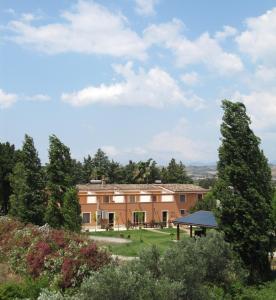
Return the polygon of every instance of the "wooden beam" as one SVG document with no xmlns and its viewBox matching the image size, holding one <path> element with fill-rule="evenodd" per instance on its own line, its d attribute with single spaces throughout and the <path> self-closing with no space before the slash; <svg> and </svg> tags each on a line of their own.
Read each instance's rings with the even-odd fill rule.
<svg viewBox="0 0 276 300">
<path fill-rule="evenodd" d="M 190 237 L 192 237 L 192 225 L 190 225 Z"/>
<path fill-rule="evenodd" d="M 180 240 L 180 228 L 178 223 L 177 226 L 177 240 Z"/>
</svg>

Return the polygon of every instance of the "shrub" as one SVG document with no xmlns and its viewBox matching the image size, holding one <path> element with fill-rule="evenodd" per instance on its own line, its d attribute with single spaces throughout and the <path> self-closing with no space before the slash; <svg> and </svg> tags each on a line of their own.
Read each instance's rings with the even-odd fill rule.
<svg viewBox="0 0 276 300">
<path fill-rule="evenodd" d="M 63 288 L 80 285 L 81 281 L 93 271 L 97 270 L 111 261 L 110 255 L 106 252 L 100 249 L 86 236 L 62 230 L 56 230 L 44 225 L 41 227 L 30 225 L 25 226 L 19 222 L 13 219 L 5 217 L 0 217 L 0 258 L 7 260 L 12 269 L 17 273 L 30 275 L 34 278 L 38 277 L 42 274 L 50 278 L 53 286 L 57 286 Z"/>
</svg>

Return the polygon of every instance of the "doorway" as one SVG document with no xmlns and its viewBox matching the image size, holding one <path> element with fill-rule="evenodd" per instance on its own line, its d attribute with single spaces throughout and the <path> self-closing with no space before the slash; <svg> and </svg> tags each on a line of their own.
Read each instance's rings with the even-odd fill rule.
<svg viewBox="0 0 276 300">
<path fill-rule="evenodd" d="M 162 211 L 162 220 L 163 226 L 167 227 L 168 223 L 168 211 Z"/>
<path fill-rule="evenodd" d="M 108 216 L 108 223 L 110 228 L 113 228 L 114 226 L 114 213 L 109 213 Z"/>
</svg>

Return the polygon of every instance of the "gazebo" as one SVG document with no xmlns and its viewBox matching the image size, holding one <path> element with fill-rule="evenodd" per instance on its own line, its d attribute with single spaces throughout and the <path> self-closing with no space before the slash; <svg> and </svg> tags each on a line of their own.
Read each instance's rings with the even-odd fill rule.
<svg viewBox="0 0 276 300">
<path fill-rule="evenodd" d="M 174 224 L 177 225 L 177 240 L 181 239 L 180 238 L 180 225 L 189 225 L 190 227 L 190 237 L 192 237 L 192 227 L 195 226 L 203 228 L 204 232 L 207 228 L 216 228 L 218 225 L 215 218 L 214 214 L 210 211 L 205 211 L 201 210 L 186 216 L 178 218 L 173 221 Z"/>
</svg>

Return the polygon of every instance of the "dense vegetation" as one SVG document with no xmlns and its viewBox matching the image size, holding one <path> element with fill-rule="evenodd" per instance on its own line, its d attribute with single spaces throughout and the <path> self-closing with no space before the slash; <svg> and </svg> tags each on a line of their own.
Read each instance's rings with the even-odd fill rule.
<svg viewBox="0 0 276 300">
<path fill-rule="evenodd" d="M 250 127 L 250 120 L 246 113 L 246 109 L 243 103 L 235 103 L 225 100 L 222 105 L 224 112 L 223 121 L 221 127 L 222 143 L 219 149 L 218 175 L 218 179 L 214 190 L 216 198 L 220 200 L 220 207 L 218 211 L 220 227 L 224 232 L 226 240 L 232 243 L 235 250 L 239 254 L 250 273 L 250 278 L 253 282 L 269 278 L 270 272 L 269 253 L 273 251 L 272 237 L 273 239 L 273 228 L 272 207 L 273 189 L 271 179 L 271 170 L 265 157 L 262 150 L 259 149 L 260 139 L 256 137 Z"/>
<path fill-rule="evenodd" d="M 26 225 L 8 217 L 0 217 L 0 262 L 4 262 L 8 264 L 15 273 L 24 276 L 28 276 L 33 279 L 45 277 L 52 287 L 62 289 L 80 285 L 84 277 L 88 276 L 91 272 L 97 270 L 110 262 L 110 257 L 107 252 L 99 250 L 97 246 L 87 237 L 67 231 L 52 229 L 48 226 L 42 226 Z"/>
</svg>

